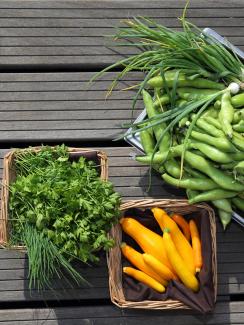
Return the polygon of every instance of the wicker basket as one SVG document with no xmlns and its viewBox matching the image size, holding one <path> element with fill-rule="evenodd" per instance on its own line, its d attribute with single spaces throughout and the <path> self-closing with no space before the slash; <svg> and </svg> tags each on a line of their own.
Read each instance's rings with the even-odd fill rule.
<svg viewBox="0 0 244 325">
<path fill-rule="evenodd" d="M 191 308 L 177 300 L 154 301 L 150 300 L 136 301 L 129 301 L 125 299 L 122 284 L 122 263 L 120 245 L 122 238 L 122 233 L 120 225 L 115 225 L 110 232 L 111 237 L 115 239 L 116 243 L 115 247 L 108 252 L 107 258 L 109 274 L 109 287 L 111 299 L 112 302 L 119 307 L 126 308 L 160 309 L 187 309 Z M 177 212 L 181 214 L 188 214 L 193 212 L 197 212 L 199 208 L 205 209 L 209 215 L 212 243 L 212 268 L 214 292 L 214 301 L 216 301 L 217 291 L 217 272 L 216 249 L 216 228 L 214 211 L 208 206 L 204 204 L 192 205 L 188 204 L 187 200 L 160 200 L 147 199 L 143 200 L 135 200 L 125 201 L 121 206 L 121 210 L 122 212 L 130 208 L 140 208 L 142 209 L 156 207 L 161 207 L 166 210 L 168 209 L 173 212 Z"/>
<path fill-rule="evenodd" d="M 3 169 L 2 187 L 1 198 L 0 226 L 0 244 L 2 247 L 6 247 L 14 249 L 25 250 L 24 246 L 10 246 L 8 243 L 8 210 L 9 188 L 9 184 L 14 181 L 16 176 L 15 171 L 13 167 L 14 158 L 15 156 L 15 152 L 21 150 L 21 151 L 30 150 L 29 148 L 25 149 L 15 149 L 11 151 L 4 156 Z M 70 148 L 69 146 L 68 150 L 71 155 L 78 156 L 87 156 L 88 160 L 90 155 L 96 155 L 96 157 L 99 161 L 100 175 L 101 179 L 106 180 L 108 179 L 108 168 L 107 155 L 102 151 L 90 149 L 80 148 Z M 41 147 L 33 147 L 30 149 L 36 152 L 41 151 Z"/>
</svg>

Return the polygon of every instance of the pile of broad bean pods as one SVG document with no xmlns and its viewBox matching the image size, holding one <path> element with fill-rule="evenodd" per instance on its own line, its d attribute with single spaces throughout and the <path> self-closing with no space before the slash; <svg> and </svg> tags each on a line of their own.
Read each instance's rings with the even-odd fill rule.
<svg viewBox="0 0 244 325">
<path fill-rule="evenodd" d="M 153 98 L 148 91 L 144 90 L 142 92 L 147 114 L 147 119 L 134 125 L 140 132 L 140 139 L 146 155 L 136 157 L 137 161 L 148 164 L 152 164 L 154 168 L 160 172 L 165 182 L 177 187 L 185 188 L 190 204 L 206 201 L 210 201 L 218 210 L 218 214 L 225 229 L 231 219 L 233 206 L 243 211 L 244 207 L 243 195 L 244 191 L 244 140 L 242 132 L 244 132 L 244 106 L 244 93 L 231 96 L 229 89 L 225 89 L 224 84 L 206 81 L 206 86 L 211 88 L 194 88 L 194 82 L 199 86 L 198 79 L 191 83 L 191 87 L 178 87 L 176 93 L 177 94 L 174 108 L 178 114 L 184 106 L 188 106 L 191 101 L 198 101 L 207 96 L 218 95 L 213 101 L 196 119 L 196 113 L 192 112 L 179 119 L 178 124 L 172 129 L 168 128 L 167 114 L 171 105 L 167 94 L 161 94 L 162 78 L 158 76 L 148 81 L 149 87 L 156 86 Z M 165 76 L 165 81 L 171 80 L 166 77 L 177 73 L 177 71 L 169 71 Z M 186 136 L 195 118 L 196 120 L 186 141 Z M 168 86 L 172 86 L 169 81 Z M 201 86 L 205 86 L 202 81 Z M 165 116 L 165 122 L 162 121 Z"/>
<path fill-rule="evenodd" d="M 221 44 L 216 42 L 209 36 L 203 35 L 199 28 L 186 20 L 186 7 L 181 18 L 182 26 L 182 31 L 170 29 L 150 19 L 143 17 L 124 20 L 126 26 L 119 28 L 115 36 L 118 45 L 136 47 L 139 52 L 115 63 L 97 74 L 94 78 L 99 77 L 105 72 L 116 67 L 122 67 L 113 81 L 109 90 L 111 92 L 119 80 L 131 71 L 141 71 L 145 73 L 144 79 L 132 88 L 137 89 L 132 106 L 133 112 L 138 98 L 142 95 L 147 112 L 147 118 L 142 122 L 126 124 L 132 129 L 129 134 L 139 133 L 146 155 L 135 158 L 140 162 L 149 164 L 159 171 L 166 182 L 175 186 L 186 188 L 190 204 L 209 200 L 217 207 L 224 229 L 231 220 L 233 206 L 244 211 L 244 117 L 244 64 L 237 56 Z"/>
</svg>

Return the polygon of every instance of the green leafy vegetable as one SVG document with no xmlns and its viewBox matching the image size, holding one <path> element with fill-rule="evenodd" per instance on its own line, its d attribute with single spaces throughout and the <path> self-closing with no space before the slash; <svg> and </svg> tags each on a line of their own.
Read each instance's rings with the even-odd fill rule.
<svg viewBox="0 0 244 325">
<path fill-rule="evenodd" d="M 114 242 L 108 238 L 107 233 L 113 224 L 117 222 L 119 216 L 120 196 L 114 191 L 112 182 L 101 180 L 98 174 L 98 168 L 93 161 L 87 161 L 84 157 L 71 161 L 66 146 L 58 146 L 54 148 L 44 146 L 38 153 L 32 150 L 16 151 L 15 157 L 16 179 L 10 186 L 9 210 L 11 222 L 11 239 L 13 243 L 27 245 L 30 261 L 32 284 L 39 280 L 39 286 L 49 282 L 40 277 L 40 268 L 48 279 L 54 274 L 53 265 L 61 264 L 67 269 L 66 261 L 77 258 L 84 262 L 90 262 L 99 261 L 96 252 L 101 248 L 107 249 L 113 246 Z M 36 242 L 42 242 L 42 249 L 37 245 L 32 245 L 34 235 Z M 41 265 L 45 255 L 46 257 L 46 264 Z"/>
</svg>

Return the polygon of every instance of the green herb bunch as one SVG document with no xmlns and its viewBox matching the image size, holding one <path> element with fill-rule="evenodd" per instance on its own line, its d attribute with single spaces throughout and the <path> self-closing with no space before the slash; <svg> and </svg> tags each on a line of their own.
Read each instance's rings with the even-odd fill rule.
<svg viewBox="0 0 244 325">
<path fill-rule="evenodd" d="M 44 145 L 40 152 L 36 153 L 30 150 L 16 152 L 15 157 L 16 180 L 10 186 L 9 208 L 11 223 L 11 240 L 17 244 L 27 244 L 26 226 L 31 226 L 48 242 L 55 246 L 60 254 L 69 260 L 77 258 L 85 262 L 99 261 L 95 251 L 101 248 L 107 249 L 113 246 L 113 241 L 107 237 L 107 233 L 113 224 L 117 222 L 119 215 L 120 196 L 114 190 L 111 182 L 100 179 L 95 163 L 82 157 L 75 161 L 70 160 L 67 148 L 63 145 L 52 148 Z M 50 258 L 54 258 L 51 253 Z"/>
</svg>

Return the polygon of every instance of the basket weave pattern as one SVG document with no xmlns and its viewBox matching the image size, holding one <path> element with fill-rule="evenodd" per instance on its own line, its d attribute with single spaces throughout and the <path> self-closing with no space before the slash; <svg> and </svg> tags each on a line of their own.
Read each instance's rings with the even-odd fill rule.
<svg viewBox="0 0 244 325">
<path fill-rule="evenodd" d="M 0 224 L 0 244 L 2 247 L 6 247 L 14 249 L 26 250 L 24 246 L 9 246 L 8 241 L 8 212 L 9 190 L 9 185 L 14 181 L 16 176 L 15 171 L 13 166 L 15 154 L 16 150 L 21 151 L 30 150 L 29 148 L 27 149 L 19 149 L 13 150 L 8 153 L 4 156 L 2 185 L 1 198 Z M 99 160 L 99 164 L 101 172 L 99 177 L 104 180 L 108 180 L 108 168 L 107 155 L 102 151 L 90 149 L 82 148 L 73 148 L 69 147 L 67 152 L 72 153 L 83 154 L 96 153 Z M 41 150 L 41 147 L 32 147 L 32 152 L 37 152 Z"/>
<path fill-rule="evenodd" d="M 120 247 L 122 239 L 122 231 L 120 225 L 114 225 L 110 232 L 110 236 L 115 240 L 115 247 L 108 252 L 107 257 L 109 276 L 109 287 L 111 299 L 112 302 L 119 307 L 126 308 L 160 309 L 189 309 L 189 307 L 177 300 L 169 299 L 165 301 L 159 301 L 145 300 L 137 302 L 129 301 L 126 300 L 123 292 L 122 281 L 122 259 Z M 187 200 L 162 200 L 146 199 L 144 200 L 135 200 L 125 201 L 121 206 L 121 210 L 122 212 L 130 208 L 139 208 L 143 209 L 155 207 L 160 207 L 167 210 L 168 209 L 173 212 L 183 214 L 187 214 L 198 211 L 200 208 L 205 209 L 208 213 L 209 218 L 212 243 L 212 270 L 213 274 L 214 296 L 216 302 L 217 290 L 217 271 L 216 248 L 216 227 L 214 211 L 209 206 L 204 204 L 190 205 L 188 204 Z"/>
</svg>

